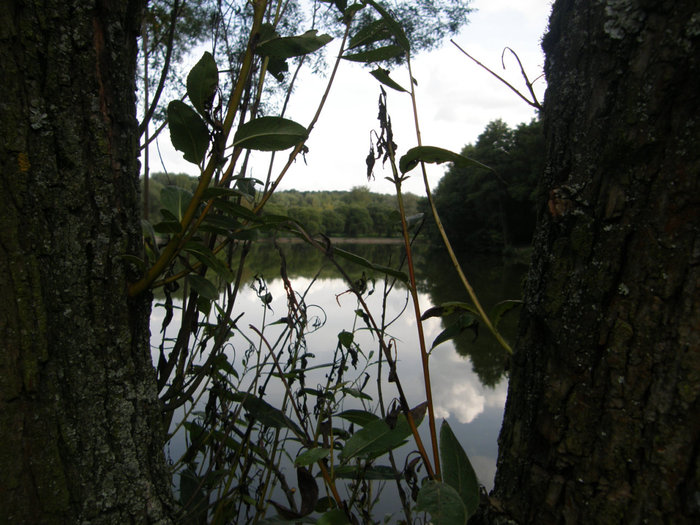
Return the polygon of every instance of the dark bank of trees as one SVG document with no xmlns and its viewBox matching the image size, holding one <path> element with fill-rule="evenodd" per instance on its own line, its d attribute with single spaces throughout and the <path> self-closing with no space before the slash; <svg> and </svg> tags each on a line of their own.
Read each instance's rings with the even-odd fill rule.
<svg viewBox="0 0 700 525">
<path fill-rule="evenodd" d="M 511 128 L 500 119 L 489 123 L 474 144 L 467 145 L 461 153 L 492 168 L 494 172 L 475 166 L 453 166 L 449 168 L 435 189 L 434 200 L 446 231 L 457 251 L 502 252 L 530 244 L 535 225 L 536 204 L 538 196 L 537 187 L 544 168 L 544 136 L 541 122 L 537 120 Z M 433 225 L 429 225 L 430 239 L 439 239 Z"/>
<path fill-rule="evenodd" d="M 286 216 L 297 221 L 311 234 L 321 233 L 329 236 L 360 237 L 399 237 L 401 229 L 400 217 L 395 197 L 387 194 L 372 193 L 367 187 L 359 186 L 347 191 L 307 191 L 289 190 L 275 192 L 265 208 L 265 213 Z M 182 174 L 171 174 L 155 173 L 150 176 L 149 187 L 149 216 L 156 221 L 160 220 L 160 212 L 162 205 L 160 194 L 164 187 L 175 186 L 193 192 L 197 185 L 197 178 Z M 410 193 L 405 195 L 406 213 L 412 215 L 418 213 L 420 198 Z"/>
</svg>

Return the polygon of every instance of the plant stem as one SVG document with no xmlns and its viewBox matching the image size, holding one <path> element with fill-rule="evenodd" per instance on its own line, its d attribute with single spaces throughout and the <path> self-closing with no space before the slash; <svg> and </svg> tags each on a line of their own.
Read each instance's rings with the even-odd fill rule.
<svg viewBox="0 0 700 525">
<path fill-rule="evenodd" d="M 509 354 L 513 353 L 512 349 L 495 327 L 494 327 L 482 306 L 471 285 L 463 271 L 445 231 L 433 200 L 424 162 L 420 161 L 426 194 L 432 214 L 444 245 L 448 252 L 451 261 L 462 283 L 469 295 L 484 323 L 499 343 Z M 422 147 L 422 141 L 418 116 L 414 82 L 412 80 L 412 75 L 410 57 L 407 59 L 411 89 L 410 94 L 412 103 L 414 118 L 414 123 L 418 145 Z"/>
</svg>

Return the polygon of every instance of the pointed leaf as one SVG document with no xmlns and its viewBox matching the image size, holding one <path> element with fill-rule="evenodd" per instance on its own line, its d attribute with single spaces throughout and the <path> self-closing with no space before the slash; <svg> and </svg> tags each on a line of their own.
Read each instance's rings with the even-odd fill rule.
<svg viewBox="0 0 700 525">
<path fill-rule="evenodd" d="M 168 106 L 168 124 L 173 146 L 184 154 L 184 159 L 198 165 L 202 162 L 206 153 L 209 143 L 209 132 L 207 126 L 195 110 L 188 105 L 178 100 L 173 100 Z"/>
<path fill-rule="evenodd" d="M 297 469 L 297 478 L 299 490 L 301 497 L 300 515 L 307 516 L 313 512 L 318 501 L 319 489 L 315 479 L 305 467 L 299 466 Z"/>
<path fill-rule="evenodd" d="M 350 409 L 337 414 L 337 416 L 363 427 L 375 421 L 380 420 L 379 416 L 370 412 L 362 410 L 356 409 Z"/>
<path fill-rule="evenodd" d="M 410 149 L 406 154 L 401 157 L 399 165 L 401 173 L 405 173 L 415 168 L 420 161 L 439 164 L 445 162 L 451 162 L 456 166 L 462 167 L 477 166 L 493 172 L 491 168 L 477 161 L 451 151 L 436 147 L 430 146 L 419 146 Z"/>
<path fill-rule="evenodd" d="M 387 27 L 385 21 L 382 19 L 373 21 L 359 29 L 350 40 L 348 46 L 348 50 L 363 45 L 368 45 L 378 41 L 387 39 L 391 37 L 391 33 Z"/>
<path fill-rule="evenodd" d="M 421 317 L 421 320 L 425 320 L 431 317 L 442 316 L 440 317 L 448 316 L 458 311 L 466 311 L 478 316 L 479 316 L 478 310 L 471 304 L 462 302 L 446 302 L 440 305 L 432 307 L 425 311 Z"/>
<path fill-rule="evenodd" d="M 307 136 L 306 128 L 293 121 L 279 117 L 262 117 L 246 123 L 240 126 L 234 137 L 234 146 L 239 146 L 244 148 L 265 151 L 277 151 L 290 148 L 305 140 Z"/>
<path fill-rule="evenodd" d="M 316 523 L 318 525 L 350 525 L 350 522 L 347 516 L 343 510 L 336 508 L 325 513 L 320 517 Z"/>
<path fill-rule="evenodd" d="M 443 481 L 448 484 L 457 491 L 466 509 L 468 518 L 474 514 L 479 504 L 479 484 L 472 466 L 464 450 L 452 431 L 448 423 L 444 420 L 440 429 L 439 445 L 441 461 L 443 466 L 442 477 Z"/>
<path fill-rule="evenodd" d="M 303 436 L 304 434 L 297 424 L 290 419 L 280 410 L 274 407 L 263 400 L 245 392 L 239 392 L 232 395 L 232 399 L 238 402 L 254 417 L 264 425 L 276 428 L 288 428 L 292 430 L 299 436 Z"/>
<path fill-rule="evenodd" d="M 351 61 L 367 63 L 376 62 L 380 62 L 388 60 L 404 54 L 404 50 L 400 46 L 394 45 L 390 45 L 356 53 L 346 54 L 341 58 Z"/>
<path fill-rule="evenodd" d="M 334 246 L 333 249 L 333 254 L 339 256 L 356 264 L 397 278 L 406 284 L 409 279 L 405 273 L 385 266 L 374 264 L 363 258 L 352 253 Z"/>
<path fill-rule="evenodd" d="M 322 448 L 314 448 L 308 450 L 301 454 L 295 459 L 294 464 L 296 466 L 305 466 L 310 465 L 328 456 L 330 452 L 330 449 Z"/>
<path fill-rule="evenodd" d="M 187 78 L 187 93 L 191 103 L 203 116 L 211 109 L 211 105 L 218 85 L 218 69 L 215 61 L 211 53 L 205 52 L 198 62 L 191 70 Z"/>
<path fill-rule="evenodd" d="M 465 525 L 468 517 L 466 508 L 463 503 L 457 491 L 448 484 L 434 481 L 427 481 L 419 491 L 417 500 L 415 510 L 429 513 L 431 517 L 431 522 L 435 525 Z"/>
<path fill-rule="evenodd" d="M 513 309 L 523 304 L 523 300 L 505 300 L 496 304 L 491 311 L 489 315 L 494 327 L 497 328 L 500 322 L 504 315 Z"/>
<path fill-rule="evenodd" d="M 381 68 L 378 68 L 370 72 L 371 75 L 375 77 L 378 81 L 387 86 L 395 90 L 402 92 L 408 92 L 406 90 L 392 79 L 391 79 L 389 75 L 389 71 Z"/>
<path fill-rule="evenodd" d="M 182 219 L 192 197 L 192 193 L 183 188 L 175 186 L 166 186 L 161 191 L 160 195 L 161 203 L 168 212 L 172 215 L 171 219 L 180 222 Z"/>
<path fill-rule="evenodd" d="M 454 338 L 466 330 L 471 328 L 478 336 L 478 323 L 477 318 L 469 314 L 461 314 L 456 321 L 447 326 L 434 340 L 431 347 L 431 351 L 440 344 L 446 341 Z"/>
<path fill-rule="evenodd" d="M 406 51 L 410 51 L 410 44 L 402 27 L 385 8 L 373 0 L 366 0 L 366 3 L 371 5 L 381 14 L 386 25 L 389 30 L 394 36 L 398 44 Z"/>
<path fill-rule="evenodd" d="M 397 416 L 396 425 L 392 429 L 383 418 L 370 423 L 353 435 L 347 441 L 340 455 L 341 459 L 345 461 L 357 456 L 371 459 L 379 456 L 402 445 L 408 437 L 412 434 L 410 426 L 404 414 Z M 412 416 L 417 427 L 423 419 L 427 405 L 425 402 L 412 409 Z"/>
<path fill-rule="evenodd" d="M 212 251 L 201 243 L 196 241 L 189 241 L 183 246 L 183 250 L 193 255 L 203 264 L 214 271 L 222 278 L 229 283 L 234 280 L 234 274 L 226 265 L 222 260 L 218 259 Z"/>
<path fill-rule="evenodd" d="M 354 465 L 343 465 L 335 467 L 333 472 L 336 479 L 355 479 L 378 480 L 396 480 L 401 478 L 401 473 L 397 472 L 393 467 L 380 465 L 366 467 Z"/>
<path fill-rule="evenodd" d="M 314 52 L 325 45 L 332 40 L 331 36 L 326 34 L 318 35 L 316 30 L 310 30 L 302 35 L 289 37 L 276 37 L 263 42 L 257 46 L 256 51 L 266 56 L 270 56 L 283 59 L 299 56 Z"/>
<path fill-rule="evenodd" d="M 187 279 L 192 288 L 202 297 L 209 300 L 214 301 L 218 299 L 219 295 L 217 288 L 207 279 L 197 274 L 190 274 Z"/>
</svg>

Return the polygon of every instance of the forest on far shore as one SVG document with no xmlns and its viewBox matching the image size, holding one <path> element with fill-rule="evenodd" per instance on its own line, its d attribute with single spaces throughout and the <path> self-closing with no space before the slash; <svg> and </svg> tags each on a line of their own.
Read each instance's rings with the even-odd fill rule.
<svg viewBox="0 0 700 525">
<path fill-rule="evenodd" d="M 543 139 L 541 123 L 537 120 L 511 128 L 500 119 L 489 123 L 475 143 L 465 146 L 461 153 L 493 168 L 493 172 L 477 167 L 449 167 L 434 191 L 434 199 L 447 233 L 457 252 L 507 252 L 512 248 L 530 245 L 535 222 L 535 205 L 537 194 L 537 180 L 543 169 Z M 398 237 L 402 234 L 396 196 L 372 192 L 368 186 L 357 186 L 348 191 L 305 191 L 291 190 L 274 192 L 263 213 L 287 216 L 301 224 L 310 234 L 358 238 L 367 237 Z M 160 221 L 160 194 L 164 187 L 173 185 L 194 192 L 198 178 L 184 174 L 153 173 L 149 178 L 149 219 L 153 222 Z M 406 192 L 403 196 L 407 218 L 425 217 L 425 223 L 422 235 L 424 242 L 439 244 L 439 237 L 426 198 Z M 248 180 L 246 192 L 251 192 Z"/>
</svg>

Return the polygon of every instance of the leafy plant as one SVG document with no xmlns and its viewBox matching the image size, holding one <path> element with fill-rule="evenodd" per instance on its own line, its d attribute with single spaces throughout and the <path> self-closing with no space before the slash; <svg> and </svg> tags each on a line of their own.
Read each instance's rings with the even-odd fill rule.
<svg viewBox="0 0 700 525">
<path fill-rule="evenodd" d="M 419 143 L 399 159 L 392 129 L 385 85 L 416 102 L 410 70 L 411 44 L 402 24 L 382 3 L 370 0 L 360 3 L 332 2 L 344 28 L 340 49 L 314 117 L 306 125 L 262 111 L 267 72 L 279 80 L 295 61 L 300 65 L 307 54 L 314 53 L 332 40 L 314 28 L 297 35 L 282 36 L 283 10 L 291 4 L 252 1 L 247 42 L 230 84 L 220 81 L 223 73 L 213 54 L 205 52 L 186 78 L 187 98 L 168 103 L 168 125 L 173 145 L 201 171 L 193 188 L 164 187 L 161 192 L 161 220 L 154 224 L 144 221 L 145 241 L 142 277 L 130 285 L 131 296 L 160 289 L 164 314 L 156 369 L 164 419 L 171 436 L 187 443 L 183 454 L 172 462 L 184 522 L 204 523 L 309 521 L 319 523 L 355 523 L 370 520 L 377 500 L 371 488 L 376 481 L 396 483 L 407 523 L 419 512 L 427 512 L 434 523 L 465 523 L 478 504 L 478 482 L 467 457 L 445 421 L 438 436 L 432 398 L 428 348 L 423 334 L 413 247 L 423 216 L 409 214 L 402 188 L 407 172 L 420 166 L 427 186 L 424 163 L 451 162 L 456 166 L 486 167 L 468 157 Z M 324 106 L 342 60 L 360 61 L 377 66 L 372 73 L 380 84 L 379 125 L 367 162 L 369 175 L 377 159 L 390 164 L 405 255 L 398 264 L 370 260 L 336 246 L 329 237 L 311 233 L 302 214 L 264 213 L 280 182 L 304 147 Z M 318 363 L 307 345 L 307 335 L 324 324 L 306 301 L 306 291 L 295 290 L 289 277 L 285 252 L 276 244 L 287 309 L 282 316 L 272 310 L 273 296 L 263 275 L 255 274 L 251 284 L 258 298 L 262 321 L 243 327 L 235 307 L 252 244 L 258 236 L 274 236 L 280 233 L 296 237 L 318 251 L 347 284 L 346 294 L 353 297 L 356 315 L 351 325 L 339 331 L 332 361 Z M 380 289 L 384 297 L 400 289 L 410 297 L 419 337 L 426 401 L 410 407 L 396 365 L 396 339 L 391 336 L 392 321 L 368 308 L 367 297 Z M 510 348 L 496 328 L 505 307 L 488 317 L 454 258 L 472 303 L 446 306 L 425 313 L 436 316 L 451 307 L 469 312 L 456 331 L 483 323 L 509 352 Z M 285 165 L 265 182 L 245 176 L 250 150 L 266 152 L 290 151 Z M 400 86 L 380 64 L 399 57 L 408 65 L 410 90 Z M 376 400 L 363 389 L 373 374 L 385 374 L 395 392 L 387 405 L 380 381 Z M 418 452 L 400 469 L 395 452 L 409 441 Z M 376 343 L 376 352 L 358 344 L 358 333 L 369 333 Z M 431 443 L 426 447 L 417 428 L 426 419 Z M 286 478 L 282 463 L 294 464 L 296 486 Z M 362 210 L 371 223 L 370 206 L 349 207 L 347 215 Z M 324 380 L 314 384 L 307 382 L 312 371 L 322 371 Z M 431 210 L 449 250 L 449 243 L 431 200 Z M 281 400 L 269 395 L 275 385 L 283 392 Z M 174 337 L 169 328 L 177 316 L 180 322 Z M 449 327 L 432 346 L 452 336 Z M 360 188 L 354 193 L 358 201 L 366 197 Z M 419 470 L 429 479 L 419 484 Z"/>
</svg>

